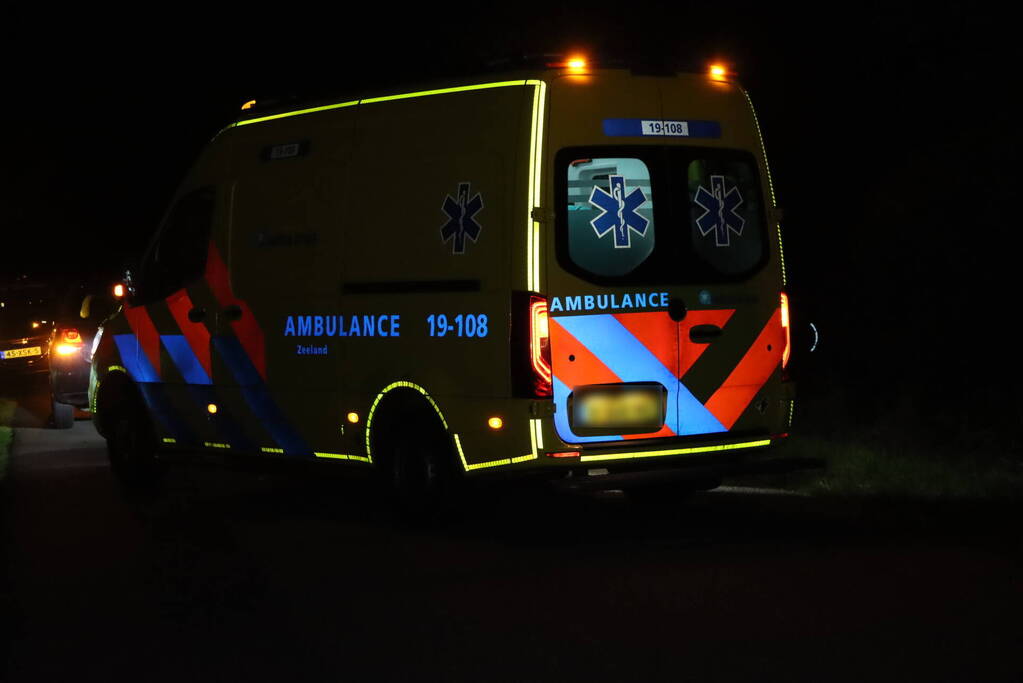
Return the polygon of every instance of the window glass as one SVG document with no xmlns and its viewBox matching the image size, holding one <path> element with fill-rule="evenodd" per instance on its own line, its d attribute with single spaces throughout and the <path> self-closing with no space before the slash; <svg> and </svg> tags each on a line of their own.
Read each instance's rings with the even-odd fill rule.
<svg viewBox="0 0 1023 683">
<path fill-rule="evenodd" d="M 690 219 L 690 236 L 694 254 L 720 274 L 733 275 L 748 271 L 760 261 L 763 255 L 763 231 L 760 221 L 762 209 L 754 167 L 745 161 L 732 159 L 697 158 L 689 161 L 686 179 L 689 199 Z"/>
<path fill-rule="evenodd" d="M 568 248 L 571 260 L 581 268 L 596 275 L 613 276 L 629 273 L 650 256 L 655 247 L 654 202 L 649 169 L 640 158 L 607 158 L 574 159 L 567 166 L 567 193 Z"/>
<path fill-rule="evenodd" d="M 562 200 L 557 207 L 557 260 L 567 271 L 599 284 L 662 284 L 707 283 L 745 279 L 761 268 L 768 259 L 768 242 L 765 229 L 765 210 L 755 157 L 746 151 L 675 146 L 645 146 L 567 148 L 556 153 L 557 193 Z"/>
<path fill-rule="evenodd" d="M 140 300 L 145 302 L 164 298 L 202 276 L 205 267 L 214 211 L 214 192 L 212 188 L 202 188 L 181 197 L 170 211 L 156 241 L 143 261 L 137 295 Z"/>
</svg>

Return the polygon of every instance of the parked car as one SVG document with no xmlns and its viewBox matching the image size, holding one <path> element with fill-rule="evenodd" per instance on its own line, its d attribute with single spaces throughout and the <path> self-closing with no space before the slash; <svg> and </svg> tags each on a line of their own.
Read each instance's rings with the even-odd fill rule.
<svg viewBox="0 0 1023 683">
<path fill-rule="evenodd" d="M 98 322 L 94 316 L 84 316 L 83 304 L 97 286 L 80 282 L 70 283 L 20 276 L 9 282 L 0 284 L 0 388 L 23 396 L 46 392 L 50 403 L 49 425 L 61 429 L 71 428 L 75 415 L 75 408 L 86 409 L 88 405 L 88 388 L 90 369 L 88 355 Z"/>
</svg>

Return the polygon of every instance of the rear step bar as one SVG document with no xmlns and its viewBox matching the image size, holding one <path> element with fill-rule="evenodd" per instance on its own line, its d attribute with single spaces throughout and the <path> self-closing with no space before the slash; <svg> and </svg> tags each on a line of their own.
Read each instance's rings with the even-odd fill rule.
<svg viewBox="0 0 1023 683">
<path fill-rule="evenodd" d="M 807 469 L 823 469 L 826 461 L 822 458 L 796 457 L 761 460 L 723 462 L 710 465 L 696 465 L 667 469 L 610 473 L 604 467 L 592 467 L 587 470 L 588 476 L 573 476 L 556 480 L 552 482 L 556 487 L 574 491 L 603 490 L 636 487 L 647 485 L 681 484 L 711 480 L 726 476 L 753 474 L 774 474 Z"/>
</svg>

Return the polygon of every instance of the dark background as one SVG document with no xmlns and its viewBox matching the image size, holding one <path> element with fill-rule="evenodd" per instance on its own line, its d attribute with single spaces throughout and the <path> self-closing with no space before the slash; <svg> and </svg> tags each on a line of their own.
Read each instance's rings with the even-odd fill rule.
<svg viewBox="0 0 1023 683">
<path fill-rule="evenodd" d="M 890 442 L 962 452 L 1019 450 L 1018 426 L 1023 416 L 1017 381 L 1018 239 L 1017 158 L 1021 145 L 1017 106 L 1010 106 L 1018 62 L 1009 17 L 978 3 L 784 5 L 719 3 L 535 5 L 476 4 L 363 7 L 341 4 L 300 7 L 149 5 L 98 12 L 14 10 L 3 28 L 6 115 L 0 195 L 0 273 L 114 274 L 144 246 L 182 175 L 204 145 L 249 99 L 371 89 L 480 71 L 489 60 L 526 53 L 582 51 L 594 58 L 671 64 L 698 70 L 716 56 L 731 64 L 757 105 L 780 204 L 785 211 L 785 243 L 794 316 L 801 331 L 812 320 L 822 334 L 816 353 L 797 348 L 792 364 L 803 389 L 800 410 L 807 428 L 822 433 L 864 434 Z"/>
</svg>

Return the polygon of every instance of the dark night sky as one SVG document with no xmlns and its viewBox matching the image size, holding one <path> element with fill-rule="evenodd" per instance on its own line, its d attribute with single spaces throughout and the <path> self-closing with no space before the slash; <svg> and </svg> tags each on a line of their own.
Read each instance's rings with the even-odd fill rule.
<svg viewBox="0 0 1023 683">
<path fill-rule="evenodd" d="M 366 16 L 343 4 L 334 12 L 291 5 L 264 14 L 253 5 L 237 5 L 230 17 L 207 6 L 181 6 L 61 17 L 25 14 L 8 19 L 0 51 L 5 67 L 8 120 L 1 191 L 0 275 L 21 271 L 115 271 L 127 257 L 142 247 L 182 175 L 203 144 L 250 98 L 373 88 L 473 71 L 493 57 L 580 49 L 595 57 L 701 65 L 713 55 L 730 60 L 757 104 L 782 207 L 793 295 L 804 318 L 814 318 L 829 337 L 832 355 L 817 374 L 838 373 L 867 384 L 891 376 L 923 393 L 947 392 L 934 377 L 966 382 L 979 373 L 1006 368 L 959 353 L 965 330 L 1003 314 L 1006 294 L 1018 291 L 1013 177 L 1021 140 L 1015 112 L 1005 101 L 1017 84 L 1015 44 L 1007 18 L 978 3 L 802 5 L 716 3 L 532 5 L 515 3 L 497 11 L 483 5 L 424 5 L 415 10 L 386 7 Z M 985 338 L 987 357 L 1012 350 L 1008 340 Z M 937 363 L 955 371 L 934 373 Z"/>
</svg>

